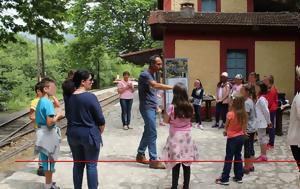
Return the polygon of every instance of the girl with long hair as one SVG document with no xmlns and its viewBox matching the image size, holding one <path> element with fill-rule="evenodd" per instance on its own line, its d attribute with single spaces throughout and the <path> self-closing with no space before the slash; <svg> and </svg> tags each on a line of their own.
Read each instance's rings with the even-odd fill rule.
<svg viewBox="0 0 300 189">
<path fill-rule="evenodd" d="M 192 139 L 191 135 L 191 131 L 192 125 L 191 120 L 193 116 L 193 107 L 190 103 L 186 88 L 182 83 L 179 83 L 174 86 L 173 93 L 173 98 L 172 103 L 169 107 L 164 119 L 165 122 L 170 124 L 169 135 L 165 147 L 163 148 L 162 159 L 170 162 L 166 162 L 166 168 L 172 169 L 172 185 L 171 189 L 177 189 L 180 170 L 181 164 L 184 172 L 184 178 L 183 189 L 188 189 L 189 187 L 191 169 L 190 168 L 191 162 L 181 162 L 186 160 L 190 161 L 194 160 L 198 158 L 198 151 L 196 146 Z"/>
<path fill-rule="evenodd" d="M 244 156 L 245 160 L 244 173 L 247 174 L 254 171 L 253 161 L 254 159 L 255 154 L 254 147 L 254 138 L 256 131 L 256 119 L 255 104 L 256 98 L 255 87 L 248 84 L 247 85 L 243 85 L 241 89 L 241 94 L 245 99 L 245 109 L 248 115 L 247 134 L 248 135 L 244 143 Z"/>
<path fill-rule="evenodd" d="M 243 96 L 237 96 L 232 100 L 231 110 L 228 112 L 226 121 L 225 126 L 224 136 L 227 136 L 226 153 L 224 166 L 222 174 L 216 181 L 217 184 L 225 185 L 229 185 L 229 180 L 232 163 L 234 157 L 234 172 L 235 176 L 232 180 L 238 183 L 242 183 L 243 171 L 242 157 L 241 152 L 243 147 L 244 141 L 244 136 L 246 132 L 248 117 L 247 113 L 245 109 L 245 101 Z"/>
</svg>

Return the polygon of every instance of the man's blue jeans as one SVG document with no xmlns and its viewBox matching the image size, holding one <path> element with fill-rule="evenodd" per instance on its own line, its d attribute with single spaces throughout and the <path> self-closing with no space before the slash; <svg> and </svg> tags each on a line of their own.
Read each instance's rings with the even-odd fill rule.
<svg viewBox="0 0 300 189">
<path fill-rule="evenodd" d="M 150 108 L 140 107 L 140 112 L 144 121 L 145 125 L 144 126 L 144 130 L 143 135 L 141 139 L 140 144 L 138 148 L 138 153 L 143 154 L 145 154 L 145 151 L 148 146 L 148 148 L 150 160 L 157 160 L 157 156 L 156 141 L 157 137 L 156 122 L 156 111 L 154 108 Z"/>
<path fill-rule="evenodd" d="M 233 162 L 228 162 L 233 160 L 233 157 L 235 161 L 240 161 L 242 160 L 242 156 L 241 153 L 244 142 L 244 136 L 238 136 L 236 137 L 227 139 L 226 149 L 226 153 L 224 166 L 223 171 L 221 178 L 221 181 L 224 182 L 228 182 L 229 180 L 232 163 Z M 243 163 L 241 162 L 234 162 L 234 170 L 235 178 L 239 180 L 241 180 L 243 176 Z"/>
<path fill-rule="evenodd" d="M 98 187 L 97 163 L 99 156 L 100 149 L 98 149 L 94 146 L 92 146 L 89 144 L 83 144 L 81 141 L 74 138 L 68 137 L 68 143 L 69 143 L 73 158 L 74 161 L 92 161 L 87 163 L 79 162 L 75 162 L 73 166 L 73 177 L 74 189 L 82 189 L 82 184 L 83 174 L 85 166 L 86 166 L 87 171 L 87 176 L 88 188 L 91 189 L 97 189 Z"/>
</svg>

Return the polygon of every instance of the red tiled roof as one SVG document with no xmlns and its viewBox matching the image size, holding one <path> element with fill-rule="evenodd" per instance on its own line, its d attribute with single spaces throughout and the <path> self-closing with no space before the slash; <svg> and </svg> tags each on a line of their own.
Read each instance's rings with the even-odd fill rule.
<svg viewBox="0 0 300 189">
<path fill-rule="evenodd" d="M 189 18 L 185 17 L 179 12 L 154 11 L 150 13 L 149 23 L 150 25 L 157 24 L 177 24 L 200 25 L 215 25 L 238 26 L 263 26 L 274 27 L 278 26 L 283 27 L 293 27 L 300 28 L 300 14 L 295 12 L 262 12 L 240 13 L 202 13 L 196 12 L 193 17 Z"/>
<path fill-rule="evenodd" d="M 148 62 L 150 57 L 154 55 L 161 55 L 162 51 L 162 49 L 160 48 L 154 48 L 152 49 L 147 49 L 139 51 L 127 53 L 128 54 L 121 54 L 120 57 L 125 60 L 129 62 L 133 63 L 137 65 L 143 65 Z"/>
</svg>

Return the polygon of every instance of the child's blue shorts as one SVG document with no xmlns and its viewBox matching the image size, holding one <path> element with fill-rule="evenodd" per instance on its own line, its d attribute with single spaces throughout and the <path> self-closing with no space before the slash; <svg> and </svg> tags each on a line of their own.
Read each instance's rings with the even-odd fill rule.
<svg viewBox="0 0 300 189">
<path fill-rule="evenodd" d="M 46 162 L 47 161 L 49 161 L 49 159 L 47 155 L 41 152 L 40 153 L 40 161 L 44 161 L 45 161 L 45 162 L 43 162 L 42 163 L 43 171 L 48 171 L 55 172 L 55 167 L 54 169 L 55 163 L 56 162 Z"/>
</svg>

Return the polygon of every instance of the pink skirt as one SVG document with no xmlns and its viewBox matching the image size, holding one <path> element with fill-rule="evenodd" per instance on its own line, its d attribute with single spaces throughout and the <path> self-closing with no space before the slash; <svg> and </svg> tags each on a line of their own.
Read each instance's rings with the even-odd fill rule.
<svg viewBox="0 0 300 189">
<path fill-rule="evenodd" d="M 167 161 L 171 160 L 172 161 L 176 161 L 174 162 L 165 162 L 165 164 L 166 168 L 170 169 L 174 167 L 175 165 L 179 163 L 183 163 L 184 165 L 189 166 L 191 165 L 191 162 L 176 162 L 177 161 L 175 160 L 183 161 L 188 160 L 186 161 L 191 161 L 199 159 L 199 154 L 198 149 L 195 143 L 192 139 L 190 132 L 191 131 L 178 131 L 174 133 L 170 132 L 169 136 L 167 140 L 166 144 L 163 149 L 161 159 Z"/>
</svg>

